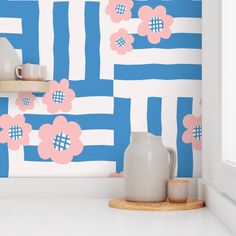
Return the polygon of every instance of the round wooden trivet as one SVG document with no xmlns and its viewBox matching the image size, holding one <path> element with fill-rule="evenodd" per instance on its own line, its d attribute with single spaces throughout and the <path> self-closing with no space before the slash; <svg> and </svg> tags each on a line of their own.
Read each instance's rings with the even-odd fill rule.
<svg viewBox="0 0 236 236">
<path fill-rule="evenodd" d="M 131 210 L 153 211 L 175 211 L 190 210 L 194 209 L 203 208 L 205 205 L 204 201 L 200 200 L 189 200 L 185 203 L 171 203 L 167 201 L 165 202 L 155 202 L 151 203 L 139 202 L 134 202 L 128 201 L 122 198 L 118 199 L 114 199 L 109 201 L 109 206 L 113 208 Z"/>
</svg>

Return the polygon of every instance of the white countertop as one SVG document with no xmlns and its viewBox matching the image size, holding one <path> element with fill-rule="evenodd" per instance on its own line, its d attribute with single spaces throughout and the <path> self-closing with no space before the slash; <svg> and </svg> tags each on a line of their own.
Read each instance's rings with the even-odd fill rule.
<svg viewBox="0 0 236 236">
<path fill-rule="evenodd" d="M 69 199 L 0 199 L 0 235 L 3 236 L 88 236 L 123 236 L 158 236 L 227 236 L 231 235 L 223 225 L 212 215 L 210 211 L 205 208 L 191 211 L 175 212 L 145 212 L 131 211 L 112 209 L 107 206 L 108 199 Z"/>
</svg>

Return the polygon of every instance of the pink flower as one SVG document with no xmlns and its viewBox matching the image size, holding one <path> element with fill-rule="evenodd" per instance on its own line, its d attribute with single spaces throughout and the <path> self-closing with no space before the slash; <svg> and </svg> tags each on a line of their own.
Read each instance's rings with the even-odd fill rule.
<svg viewBox="0 0 236 236">
<path fill-rule="evenodd" d="M 117 172 L 113 172 L 108 176 L 111 178 L 123 178 L 124 177 L 124 173 L 123 172 L 115 173 Z"/>
<path fill-rule="evenodd" d="M 15 103 L 19 108 L 21 111 L 32 110 L 34 107 L 34 103 L 35 97 L 32 93 L 28 93 L 26 92 L 24 93 L 19 93 Z"/>
<path fill-rule="evenodd" d="M 73 122 L 67 122 L 66 118 L 62 116 L 59 116 L 54 120 L 52 125 L 48 124 L 42 125 L 39 131 L 39 136 L 42 140 L 38 147 L 38 153 L 42 159 L 51 159 L 55 162 L 61 164 L 66 164 L 72 161 L 73 157 L 80 154 L 83 149 L 83 145 L 79 138 L 81 134 L 81 128 L 77 123 Z"/>
<path fill-rule="evenodd" d="M 141 7 L 138 13 L 139 17 L 142 21 L 138 28 L 138 34 L 142 36 L 146 36 L 147 35 L 149 42 L 153 44 L 157 44 L 160 42 L 161 38 L 166 39 L 168 39 L 171 35 L 170 25 L 173 23 L 173 19 L 171 15 L 166 15 L 166 8 L 163 6 L 158 6 L 154 9 L 148 6 L 145 6 Z"/>
<path fill-rule="evenodd" d="M 22 144 L 22 146 L 24 146 L 28 144 L 29 144 L 29 135 L 27 135 L 31 132 L 32 128 L 30 124 L 25 123 L 25 119 L 23 115 L 18 115 L 14 117 L 5 114 L 5 115 L 0 116 L 0 126 L 2 129 L 0 132 L 0 143 L 8 143 L 9 148 L 13 150 L 18 150 Z"/>
<path fill-rule="evenodd" d="M 106 8 L 106 13 L 111 16 L 112 21 L 113 21 L 117 23 L 121 22 L 121 20 L 128 20 L 130 19 L 132 15 L 131 10 L 133 8 L 134 4 L 132 0 L 109 0 L 109 3 L 107 7 Z"/>
<path fill-rule="evenodd" d="M 193 148 L 196 150 L 201 150 L 202 146 L 202 116 L 196 117 L 194 115 L 188 114 L 190 115 L 186 115 L 183 120 L 184 127 L 187 129 L 183 134 L 182 138 L 183 142 L 188 143 L 192 143 Z"/>
<path fill-rule="evenodd" d="M 130 36 L 125 29 L 121 29 L 117 32 L 112 34 L 110 38 L 110 48 L 115 51 L 117 51 L 118 54 L 123 55 L 130 51 L 134 50 L 133 49 L 132 43 L 134 42 L 134 38 L 131 34 Z"/>
<path fill-rule="evenodd" d="M 75 94 L 73 90 L 69 88 L 69 83 L 67 79 L 62 79 L 59 84 L 57 81 L 50 81 L 49 88 L 49 92 L 46 93 L 43 98 L 42 102 L 48 106 L 47 108 L 48 112 L 52 113 L 56 113 L 61 110 L 61 111 L 65 112 L 69 112 L 72 108 L 72 103 L 71 103 L 75 96 Z"/>
</svg>

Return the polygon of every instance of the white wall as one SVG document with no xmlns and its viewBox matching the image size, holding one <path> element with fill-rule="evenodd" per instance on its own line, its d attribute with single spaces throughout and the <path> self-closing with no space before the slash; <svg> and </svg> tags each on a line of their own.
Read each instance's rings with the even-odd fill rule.
<svg viewBox="0 0 236 236">
<path fill-rule="evenodd" d="M 220 26 L 219 16 L 220 10 L 220 0 L 204 0 L 203 3 L 203 104 L 202 108 L 203 120 L 203 149 L 202 174 L 204 179 L 211 184 L 216 187 L 217 185 L 217 181 L 218 163 L 220 150 L 219 149 L 219 136 L 220 138 L 219 129 L 219 118 L 218 116 L 220 100 L 219 97 L 219 88 L 220 80 L 219 76 L 220 72 L 219 67 L 220 69 L 220 38 L 219 30 Z"/>
</svg>

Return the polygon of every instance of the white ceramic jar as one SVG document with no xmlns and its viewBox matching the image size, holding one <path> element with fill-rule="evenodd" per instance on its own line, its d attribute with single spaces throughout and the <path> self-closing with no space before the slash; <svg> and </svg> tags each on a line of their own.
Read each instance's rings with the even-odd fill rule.
<svg viewBox="0 0 236 236">
<path fill-rule="evenodd" d="M 174 177 L 176 161 L 176 155 L 174 150 L 170 148 L 165 147 L 162 142 L 161 137 L 149 133 L 143 132 L 131 132 L 131 141 L 128 147 L 125 152 L 124 168 L 125 186 L 125 195 L 126 199 L 130 201 L 149 202 L 156 202 L 165 201 L 167 197 L 167 180 Z"/>
<path fill-rule="evenodd" d="M 11 44 L 6 38 L 0 38 L 0 80 L 16 80 L 17 77 L 15 71 L 16 66 L 20 65 L 21 63 L 21 61 L 16 51 Z"/>
</svg>

